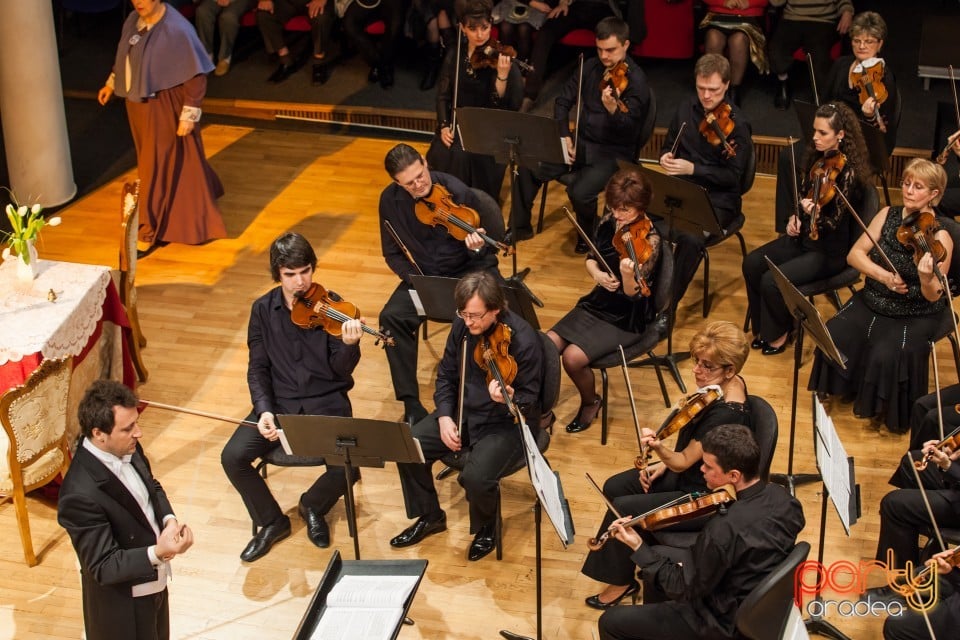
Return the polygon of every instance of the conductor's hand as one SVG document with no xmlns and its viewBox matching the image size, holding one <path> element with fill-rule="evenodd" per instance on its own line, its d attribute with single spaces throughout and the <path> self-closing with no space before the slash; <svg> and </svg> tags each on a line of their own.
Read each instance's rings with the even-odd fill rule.
<svg viewBox="0 0 960 640">
<path fill-rule="evenodd" d="M 789 219 L 786 229 L 787 234 L 792 237 L 795 237 L 799 235 L 801 231 L 801 223 L 799 219 L 796 215 L 792 215 Z"/>
<path fill-rule="evenodd" d="M 632 519 L 632 516 L 616 519 L 611 525 L 609 529 L 614 538 L 621 541 L 635 551 L 642 545 L 643 541 L 637 533 L 632 527 L 624 527 L 623 524 Z"/>
<path fill-rule="evenodd" d="M 609 291 L 614 292 L 620 287 L 621 281 L 605 271 L 600 271 L 595 278 L 598 285 Z M 628 275 L 632 274 L 632 271 L 631 271 Z"/>
<path fill-rule="evenodd" d="M 452 127 L 446 126 L 441 129 L 440 132 L 441 140 L 444 145 L 449 148 L 452 146 L 454 139 L 454 133 Z"/>
<path fill-rule="evenodd" d="M 438 418 L 440 438 L 445 445 L 452 451 L 460 451 L 461 447 L 461 440 L 457 432 L 457 425 L 450 417 L 442 416 Z"/>
<path fill-rule="evenodd" d="M 178 125 L 177 134 L 180 138 L 188 135 L 193 131 L 195 126 L 195 122 L 187 120 L 180 120 Z"/>
<path fill-rule="evenodd" d="M 359 343 L 363 333 L 361 324 L 364 319 L 352 319 L 343 323 L 341 331 L 341 338 L 344 344 L 349 345 L 355 345 Z"/>
<path fill-rule="evenodd" d="M 688 160 L 677 158 L 669 152 L 660 157 L 660 165 L 665 170 L 668 175 L 693 175 L 694 171 L 694 164 Z"/>
<path fill-rule="evenodd" d="M 499 383 L 495 378 L 489 383 L 488 388 L 491 399 L 496 402 L 503 404 L 507 404 Z M 512 400 L 514 393 L 514 389 L 508 384 L 505 391 Z"/>
<path fill-rule="evenodd" d="M 157 539 L 155 550 L 157 557 L 163 560 L 168 561 L 177 555 L 183 553 L 193 545 L 193 535 L 191 530 L 185 525 L 181 526 L 175 518 L 169 520 Z"/>
<path fill-rule="evenodd" d="M 100 105 L 105 105 L 113 95 L 114 91 L 110 86 L 104 85 L 99 91 L 97 95 L 97 99 Z"/>
<path fill-rule="evenodd" d="M 269 412 L 262 412 L 258 421 L 257 428 L 260 434 L 268 440 L 273 441 L 277 440 L 279 437 L 276 426 L 274 413 Z"/>
<path fill-rule="evenodd" d="M 485 229 L 481 227 L 477 229 L 475 233 L 471 233 L 467 235 L 464 241 L 467 248 L 473 251 L 477 251 L 483 247 L 484 241 L 480 234 L 485 233 Z"/>
</svg>

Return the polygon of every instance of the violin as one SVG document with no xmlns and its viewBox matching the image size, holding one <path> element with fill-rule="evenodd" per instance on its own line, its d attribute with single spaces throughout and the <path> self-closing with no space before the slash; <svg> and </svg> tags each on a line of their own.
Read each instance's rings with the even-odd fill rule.
<svg viewBox="0 0 960 640">
<path fill-rule="evenodd" d="M 813 201 L 814 207 L 810 217 L 810 225 L 809 236 L 811 240 L 816 241 L 819 237 L 819 228 L 820 224 L 818 219 L 822 207 L 834 199 L 836 191 L 836 181 L 846 164 L 846 156 L 838 150 L 832 150 L 825 153 L 811 168 L 809 174 L 810 187 L 805 197 Z"/>
<path fill-rule="evenodd" d="M 638 527 L 647 531 L 654 531 L 721 511 L 726 509 L 728 504 L 736 500 L 736 491 L 733 485 L 727 484 L 708 493 L 691 493 L 676 499 L 664 505 L 623 523 L 623 527 Z M 590 538 L 587 543 L 588 548 L 594 551 L 601 550 L 611 536 L 611 531 L 607 530 L 597 538 Z"/>
<path fill-rule="evenodd" d="M 329 292 L 317 283 L 312 283 L 306 292 L 299 292 L 295 294 L 293 304 L 291 308 L 291 319 L 293 323 L 302 328 L 309 329 L 322 328 L 331 335 L 337 337 L 341 336 L 343 323 L 360 317 L 359 309 L 353 304 L 343 300 L 335 293 Z M 382 343 L 386 346 L 395 346 L 395 339 L 388 334 L 373 329 L 365 324 L 361 324 L 362 331 L 376 337 L 376 345 Z"/>
<path fill-rule="evenodd" d="M 494 379 L 498 379 L 504 395 L 506 397 L 506 386 L 511 384 L 516 377 L 518 370 L 517 362 L 509 352 L 512 336 L 512 329 L 503 322 L 497 322 L 488 335 L 484 335 L 477 343 L 474 350 L 474 360 L 481 369 L 487 373 L 487 385 Z"/>
<path fill-rule="evenodd" d="M 431 192 L 422 198 L 418 199 L 415 204 L 415 215 L 420 222 L 429 226 L 443 226 L 455 239 L 463 241 L 469 234 L 478 233 L 485 243 L 503 252 L 504 256 L 512 255 L 514 248 L 477 231 L 480 221 L 480 217 L 476 210 L 464 205 L 459 205 L 455 203 L 449 191 L 442 184 L 433 184 Z"/>
<path fill-rule="evenodd" d="M 948 447 L 953 450 L 960 448 L 960 426 L 936 445 L 936 449 L 941 450 L 946 447 Z M 927 454 L 922 458 L 914 461 L 914 465 L 916 469 L 921 471 L 925 469 L 932 457 L 932 452 Z"/>
<path fill-rule="evenodd" d="M 924 254 L 930 252 L 934 259 L 934 269 L 938 276 L 942 280 L 937 263 L 942 262 L 947 256 L 946 248 L 934 235 L 941 228 L 933 213 L 924 211 L 917 211 L 908 214 L 897 231 L 897 239 L 904 245 L 913 249 L 913 259 L 915 264 L 919 263 Z"/>
<path fill-rule="evenodd" d="M 873 98 L 877 106 L 874 112 L 873 121 L 882 132 L 886 132 L 887 128 L 879 112 L 879 105 L 885 102 L 888 97 L 888 92 L 883 82 L 884 70 L 884 60 L 880 58 L 871 58 L 856 64 L 850 72 L 849 77 L 850 86 L 859 91 L 859 101 L 862 106 L 869 98 Z"/>
<path fill-rule="evenodd" d="M 717 385 L 710 385 L 699 389 L 694 393 L 681 400 L 676 407 L 668 416 L 657 430 L 655 435 L 658 440 L 663 440 L 676 433 L 688 424 L 715 401 L 723 398 L 723 392 L 721 387 Z M 639 470 L 644 470 L 649 464 L 650 453 L 648 448 L 644 448 L 635 460 L 635 467 Z"/>
<path fill-rule="evenodd" d="M 640 265 L 646 263 L 653 254 L 653 248 L 647 238 L 653 223 L 645 216 L 641 216 L 618 231 L 613 236 L 612 244 L 621 259 L 629 258 L 634 264 L 634 276 L 639 288 L 640 294 L 644 297 L 649 297 L 651 293 L 650 289 L 640 271 Z"/>
<path fill-rule="evenodd" d="M 491 39 L 486 44 L 476 47 L 470 57 L 469 62 L 472 69 L 477 70 L 483 68 L 497 68 L 500 56 L 503 55 L 511 58 L 512 62 L 525 72 L 530 72 L 534 70 L 534 66 L 518 59 L 516 48 Z"/>
<path fill-rule="evenodd" d="M 699 133 L 713 146 L 723 146 L 722 154 L 726 158 L 732 158 L 736 156 L 736 144 L 728 140 L 729 136 L 734 132 L 735 123 L 732 117 L 732 108 L 729 103 L 723 102 L 712 110 L 706 113 L 699 126 Z"/>
<path fill-rule="evenodd" d="M 628 64 L 624 59 L 609 69 L 605 69 L 599 86 L 601 94 L 609 87 L 613 89 L 613 94 L 616 100 L 618 110 L 623 113 L 628 113 L 628 106 L 620 99 L 620 95 L 628 88 L 629 80 L 628 76 L 629 72 Z"/>
</svg>

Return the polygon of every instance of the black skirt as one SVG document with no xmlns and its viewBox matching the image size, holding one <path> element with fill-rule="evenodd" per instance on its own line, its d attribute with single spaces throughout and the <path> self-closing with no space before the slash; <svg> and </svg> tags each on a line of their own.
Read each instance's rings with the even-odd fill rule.
<svg viewBox="0 0 960 640">
<path fill-rule="evenodd" d="M 558 322 L 551 330 L 567 341 L 580 347 L 588 357 L 591 362 L 601 357 L 616 351 L 619 344 L 626 347 L 637 342 L 642 338 L 641 334 L 624 331 L 606 321 L 600 319 L 580 307 L 575 307 Z"/>
</svg>

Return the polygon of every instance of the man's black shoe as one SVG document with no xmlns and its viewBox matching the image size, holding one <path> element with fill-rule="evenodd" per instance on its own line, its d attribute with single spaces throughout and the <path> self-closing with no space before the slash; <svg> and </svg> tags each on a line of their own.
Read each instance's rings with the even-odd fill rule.
<svg viewBox="0 0 960 640">
<path fill-rule="evenodd" d="M 276 84 L 282 83 L 292 75 L 296 71 L 296 67 L 293 63 L 287 64 L 281 63 L 278 67 L 268 79 L 269 82 Z"/>
<path fill-rule="evenodd" d="M 320 548 L 326 548 L 330 546 L 330 534 L 328 526 L 322 514 L 300 502 L 298 510 L 301 517 L 306 522 L 307 535 L 310 541 L 316 546 Z"/>
<path fill-rule="evenodd" d="M 240 557 L 245 562 L 252 562 L 266 555 L 274 544 L 289 536 L 291 532 L 291 526 L 289 518 L 284 515 L 279 519 L 261 528 L 244 549 Z"/>
<path fill-rule="evenodd" d="M 389 89 L 393 87 L 395 82 L 394 77 L 394 70 L 392 66 L 382 66 L 379 70 L 378 74 L 379 76 L 379 82 L 382 89 Z"/>
<path fill-rule="evenodd" d="M 589 253 L 589 248 L 585 241 L 578 239 L 574 249 L 575 253 L 581 255 Z"/>
<path fill-rule="evenodd" d="M 373 83 L 379 82 L 380 77 L 380 73 L 378 67 L 371 67 L 371 68 L 368 74 L 368 82 Z"/>
<path fill-rule="evenodd" d="M 482 526 L 474 538 L 469 548 L 468 557 L 468 561 L 477 561 L 488 555 L 496 546 L 496 537 L 495 526 L 491 523 Z"/>
<path fill-rule="evenodd" d="M 330 67 L 325 63 L 314 63 L 312 71 L 312 84 L 317 85 L 323 85 L 329 80 L 331 73 Z"/>
<path fill-rule="evenodd" d="M 432 520 L 428 520 L 421 516 L 416 522 L 390 541 L 390 545 L 397 548 L 407 547 L 418 543 L 428 536 L 446 530 L 446 517 L 444 512 L 439 519 Z"/>
<path fill-rule="evenodd" d="M 791 99 L 789 83 L 789 80 L 780 80 L 775 97 L 774 104 L 776 109 L 785 110 L 789 107 Z"/>
</svg>

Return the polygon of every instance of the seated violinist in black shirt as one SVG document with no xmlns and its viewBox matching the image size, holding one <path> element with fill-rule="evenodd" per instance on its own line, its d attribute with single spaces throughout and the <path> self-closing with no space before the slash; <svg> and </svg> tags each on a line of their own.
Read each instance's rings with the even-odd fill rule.
<svg viewBox="0 0 960 640">
<path fill-rule="evenodd" d="M 642 570 L 644 582 L 644 605 L 615 607 L 604 612 L 598 623 L 601 640 L 636 640 L 669 638 L 736 638 L 735 615 L 740 605 L 753 588 L 788 556 L 805 524 L 801 504 L 782 487 L 764 482 L 759 477 L 760 449 L 750 430 L 742 425 L 720 425 L 703 438 L 703 461 L 701 468 L 708 487 L 713 490 L 732 484 L 738 499 L 711 516 L 684 558 L 682 564 L 664 556 L 647 544 L 635 529 L 623 526 L 632 516 L 615 520 L 610 530 L 616 541 L 607 544 L 624 544 L 634 551 L 630 559 Z"/>
<path fill-rule="evenodd" d="M 544 181 L 559 178 L 567 185 L 567 192 L 579 224 L 590 236 L 594 233 L 597 220 L 598 197 L 609 179 L 618 170 L 617 159 L 632 161 L 636 158 L 638 138 L 649 108 L 650 94 L 645 74 L 628 55 L 630 45 L 628 25 L 620 18 L 610 17 L 600 21 L 596 28 L 597 57 L 584 61 L 582 87 L 578 74 L 571 77 L 555 101 L 554 113 L 571 165 L 543 163 L 536 172 L 523 167 L 519 169 L 511 213 L 512 231 L 518 240 L 532 238 L 531 211 L 537 192 Z M 571 130 L 571 119 L 578 101 L 578 89 L 581 89 L 582 106 L 578 128 Z M 587 244 L 579 239 L 575 249 L 578 254 L 587 254 Z"/>
<path fill-rule="evenodd" d="M 247 420 L 256 423 L 256 428 L 241 424 L 221 452 L 221 463 L 228 478 L 240 494 L 254 524 L 260 528 L 241 554 L 242 561 L 253 562 L 266 554 L 274 544 L 291 534 L 291 524 L 252 463 L 280 445 L 275 414 L 309 414 L 350 417 L 353 413 L 347 393 L 354 385 L 352 373 L 360 358 L 361 320 L 350 320 L 342 324 L 341 335 L 335 338 L 322 328 L 304 328 L 294 324 L 290 314 L 297 300 L 311 288 L 317 257 L 309 242 L 298 233 L 286 233 L 275 239 L 270 248 L 270 271 L 277 286 L 254 302 L 248 328 L 249 361 L 247 379 L 254 408 Z M 325 473 L 300 497 L 299 510 L 311 542 L 321 548 L 330 546 L 330 536 L 324 516 L 347 490 L 344 467 L 327 465 Z"/>
</svg>

